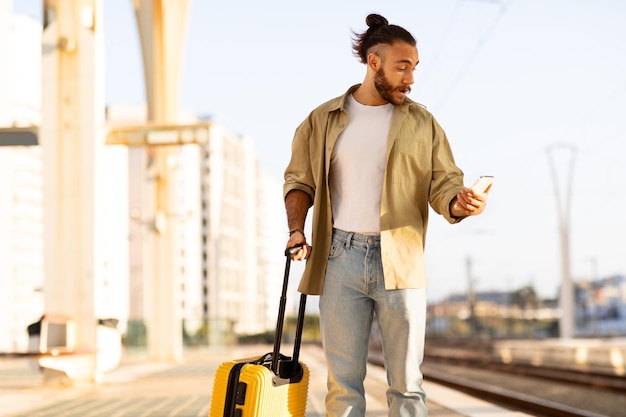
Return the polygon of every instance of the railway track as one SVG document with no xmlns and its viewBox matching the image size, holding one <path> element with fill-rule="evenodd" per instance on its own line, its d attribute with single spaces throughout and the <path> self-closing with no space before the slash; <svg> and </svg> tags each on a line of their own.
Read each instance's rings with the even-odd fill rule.
<svg viewBox="0 0 626 417">
<path fill-rule="evenodd" d="M 509 409 L 543 417 L 615 417 L 626 416 L 626 378 L 599 372 L 584 372 L 554 368 L 536 367 L 523 364 L 496 364 L 484 354 L 478 354 L 476 350 L 463 352 L 459 350 L 452 354 L 438 355 L 431 352 L 427 353 L 422 369 L 426 380 L 437 383 L 502 406 Z M 370 362 L 383 367 L 381 351 L 372 346 L 370 356 Z"/>
<path fill-rule="evenodd" d="M 505 363 L 486 354 L 481 354 L 460 350 L 451 353 L 449 349 L 442 351 L 430 349 L 425 359 L 432 364 L 445 364 L 478 368 L 530 377 L 534 377 L 569 384 L 576 384 L 584 387 L 608 390 L 613 390 L 617 392 L 626 393 L 626 377 L 608 372 L 603 369 L 597 369 L 591 368 L 580 370 L 544 364 L 540 366 L 522 362 Z"/>
<path fill-rule="evenodd" d="M 618 417 L 590 411 L 529 395 L 494 385 L 479 382 L 474 379 L 467 379 L 454 376 L 430 366 L 424 366 L 423 371 L 427 380 L 446 386 L 493 403 L 499 404 L 507 408 L 525 412 L 536 416 L 553 417 Z"/>
</svg>

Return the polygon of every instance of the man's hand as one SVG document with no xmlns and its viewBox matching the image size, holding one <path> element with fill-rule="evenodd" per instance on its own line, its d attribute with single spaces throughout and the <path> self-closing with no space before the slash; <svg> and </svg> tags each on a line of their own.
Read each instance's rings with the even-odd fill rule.
<svg viewBox="0 0 626 417">
<path fill-rule="evenodd" d="M 480 215 L 485 209 L 488 196 L 488 192 L 480 193 L 474 191 L 469 188 L 458 193 L 456 197 L 452 201 L 450 205 L 450 212 L 453 217 L 461 218 L 469 216 Z"/>
<path fill-rule="evenodd" d="M 290 236 L 287 244 L 287 248 L 293 247 L 297 245 L 303 245 L 300 249 L 292 258 L 292 260 L 298 260 L 296 261 L 306 260 L 309 256 L 311 252 L 312 248 L 306 243 L 306 238 L 304 234 L 301 230 L 294 230 L 290 232 Z"/>
<path fill-rule="evenodd" d="M 302 247 L 292 258 L 294 260 L 304 260 L 308 258 L 312 248 L 307 244 L 303 229 L 305 223 L 307 212 L 312 203 L 311 197 L 303 191 L 295 189 L 288 192 L 285 198 L 285 203 L 288 225 L 290 227 L 289 238 L 287 244 L 287 248 L 291 248 L 301 243 Z"/>
</svg>

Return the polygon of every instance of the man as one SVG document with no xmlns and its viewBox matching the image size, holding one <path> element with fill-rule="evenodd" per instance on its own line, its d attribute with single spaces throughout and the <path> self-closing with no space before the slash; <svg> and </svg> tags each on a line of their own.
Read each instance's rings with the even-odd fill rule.
<svg viewBox="0 0 626 417">
<path fill-rule="evenodd" d="M 484 211 L 487 193 L 477 193 L 463 187 L 463 173 L 455 164 L 445 133 L 428 111 L 406 97 L 414 80 L 413 73 L 419 61 L 415 38 L 402 27 L 391 25 L 381 15 L 371 14 L 366 19 L 368 31 L 354 36 L 353 51 L 367 67 L 363 83 L 352 87 L 342 96 L 329 101 L 316 108 L 297 129 L 293 139 L 291 160 L 285 172 L 284 195 L 290 235 L 287 246 L 303 245 L 294 260 L 308 259 L 299 289 L 303 293 L 320 295 L 320 326 L 328 370 L 327 417 L 363 417 L 365 413 L 364 379 L 366 372 L 368 342 L 373 317 L 378 318 L 389 385 L 387 392 L 390 417 L 427 416 L 427 411 L 420 369 L 424 347 L 426 304 L 426 280 L 423 259 L 429 205 L 451 223 Z M 306 215 L 313 205 L 312 250 L 304 234 Z"/>
</svg>

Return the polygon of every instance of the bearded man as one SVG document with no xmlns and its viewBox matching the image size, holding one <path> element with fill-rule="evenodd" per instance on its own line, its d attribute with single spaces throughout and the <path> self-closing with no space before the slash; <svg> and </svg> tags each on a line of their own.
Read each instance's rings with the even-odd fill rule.
<svg viewBox="0 0 626 417">
<path fill-rule="evenodd" d="M 319 106 L 298 127 L 293 138 L 291 159 L 285 171 L 284 194 L 289 232 L 287 247 L 303 245 L 293 260 L 307 260 L 299 291 L 319 296 L 320 325 L 328 372 L 327 417 L 364 417 L 366 408 L 364 384 L 371 327 L 375 317 L 380 331 L 389 386 L 387 392 L 390 417 L 422 417 L 427 415 L 426 396 L 422 388 L 423 377 L 420 370 L 424 348 L 426 308 L 426 277 L 424 263 L 424 245 L 430 206 L 452 224 L 483 212 L 487 198 L 486 192 L 476 192 L 464 186 L 462 171 L 456 166 L 447 137 L 430 112 L 408 98 L 419 58 L 415 38 L 402 27 L 390 24 L 381 15 L 371 14 L 365 19 L 369 29 L 353 38 L 354 53 L 366 67 L 365 81 L 350 88 L 346 93 Z M 313 210 L 311 248 L 304 233 L 306 218 L 310 206 Z"/>
</svg>

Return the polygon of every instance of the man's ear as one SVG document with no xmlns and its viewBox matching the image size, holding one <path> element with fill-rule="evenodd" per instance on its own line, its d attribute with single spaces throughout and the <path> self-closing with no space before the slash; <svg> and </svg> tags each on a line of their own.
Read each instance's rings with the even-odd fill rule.
<svg viewBox="0 0 626 417">
<path fill-rule="evenodd" d="M 370 69 L 375 72 L 377 72 L 380 68 L 382 62 L 381 57 L 377 54 L 373 52 L 372 52 L 368 54 L 367 59 L 367 64 Z"/>
</svg>

